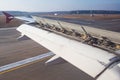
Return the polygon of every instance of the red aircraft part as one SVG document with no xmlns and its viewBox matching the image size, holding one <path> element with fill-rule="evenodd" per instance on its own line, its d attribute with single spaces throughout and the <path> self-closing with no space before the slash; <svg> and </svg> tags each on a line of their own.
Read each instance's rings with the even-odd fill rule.
<svg viewBox="0 0 120 80">
<path fill-rule="evenodd" d="M 2 13 L 6 16 L 6 23 L 9 23 L 13 18 L 14 20 L 14 16 L 5 12 Z"/>
</svg>

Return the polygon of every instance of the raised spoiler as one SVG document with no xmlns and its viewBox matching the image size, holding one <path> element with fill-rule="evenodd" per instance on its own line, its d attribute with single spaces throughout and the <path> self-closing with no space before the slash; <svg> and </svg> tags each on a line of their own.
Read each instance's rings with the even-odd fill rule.
<svg viewBox="0 0 120 80">
<path fill-rule="evenodd" d="M 34 16 L 32 16 L 35 21 L 37 21 L 37 23 L 42 24 L 40 23 L 47 24 L 48 24 L 52 26 L 55 25 L 56 27 L 63 28 L 69 31 L 75 30 L 76 32 L 80 33 L 84 33 L 83 29 L 80 27 L 84 27 L 86 31 L 90 34 L 94 36 L 99 37 L 103 36 L 106 37 L 111 40 L 115 42 L 120 43 L 120 33 L 106 30 L 101 29 L 88 26 L 75 24 L 62 21 L 58 20 L 54 20 L 40 17 Z"/>
<path fill-rule="evenodd" d="M 120 80 L 120 66 L 118 65 L 113 66 L 115 67 L 109 68 L 111 65 L 111 60 L 112 58 L 114 62 L 115 55 L 101 49 L 95 47 L 89 46 L 91 45 L 84 44 L 75 40 L 72 40 L 68 38 L 64 37 L 60 35 L 58 35 L 49 31 L 48 31 L 38 28 L 37 27 L 24 24 L 17 28 L 18 31 L 22 33 L 22 34 L 27 36 L 41 45 L 45 47 L 57 55 L 64 59 L 78 68 L 88 74 L 94 78 L 96 78 L 98 80 Z"/>
</svg>

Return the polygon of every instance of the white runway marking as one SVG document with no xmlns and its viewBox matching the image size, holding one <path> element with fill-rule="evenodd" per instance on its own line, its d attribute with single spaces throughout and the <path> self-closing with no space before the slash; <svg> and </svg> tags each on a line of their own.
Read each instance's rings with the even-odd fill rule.
<svg viewBox="0 0 120 80">
<path fill-rule="evenodd" d="M 5 30 L 16 29 L 18 27 L 13 27 L 9 28 L 0 28 L 0 30 Z"/>
<path fill-rule="evenodd" d="M 0 67 L 0 72 L 2 72 L 16 67 L 24 65 L 28 63 L 42 59 L 50 56 L 55 55 L 51 52 L 50 52 L 43 54 L 30 58 L 23 60 L 13 63 L 3 66 Z"/>
</svg>

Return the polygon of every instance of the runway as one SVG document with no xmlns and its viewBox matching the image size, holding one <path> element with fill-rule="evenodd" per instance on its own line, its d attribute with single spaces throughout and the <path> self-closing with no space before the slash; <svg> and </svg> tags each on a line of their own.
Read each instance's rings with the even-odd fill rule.
<svg viewBox="0 0 120 80">
<path fill-rule="evenodd" d="M 66 63 L 60 64 L 47 66 L 43 63 L 48 60 L 48 58 L 42 59 L 44 60 L 34 62 L 28 65 L 25 65 L 21 67 L 17 68 L 13 68 L 13 69 L 6 72 L 0 74 L 0 80 L 94 80 L 94 79 L 84 73 L 72 65 L 68 63 Z M 28 40 L 18 41 L 16 38 L 20 36 L 20 33 L 15 30 L 15 28 L 11 29 L 1 29 L 0 32 L 0 67 L 6 65 L 20 61 L 26 59 L 43 54 L 48 52 L 50 51 L 46 49 L 40 45 L 35 42 L 31 40 Z"/>
<path fill-rule="evenodd" d="M 11 71 L 13 68 L 17 68 L 27 64 L 27 65 L 34 62 L 47 58 L 54 55 L 52 52 L 47 52 L 49 53 L 46 53 L 33 57 L 26 59 L 13 63 L 8 64 L 0 67 L 0 73 L 1 71 L 0 75 L 1 74 Z"/>
</svg>

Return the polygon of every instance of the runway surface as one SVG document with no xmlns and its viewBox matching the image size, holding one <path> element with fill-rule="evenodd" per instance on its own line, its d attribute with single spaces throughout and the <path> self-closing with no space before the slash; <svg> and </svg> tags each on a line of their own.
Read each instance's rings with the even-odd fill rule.
<svg viewBox="0 0 120 80">
<path fill-rule="evenodd" d="M 72 65 L 68 63 L 66 63 L 54 65 L 46 66 L 44 63 L 51 57 L 43 59 L 42 60 L 36 61 L 30 64 L 24 65 L 20 67 L 11 69 L 11 70 L 5 72 L 0 74 L 0 80 L 94 80 L 94 79 L 84 73 Z M 40 45 L 35 42 L 31 40 L 28 40 L 18 41 L 16 38 L 20 36 L 20 33 L 18 32 L 13 28 L 14 29 L 1 29 L 0 32 L 0 67 L 5 65 L 20 61 L 26 59 L 36 56 L 37 56 L 41 54 L 49 52 L 50 51 L 46 49 Z"/>
</svg>

